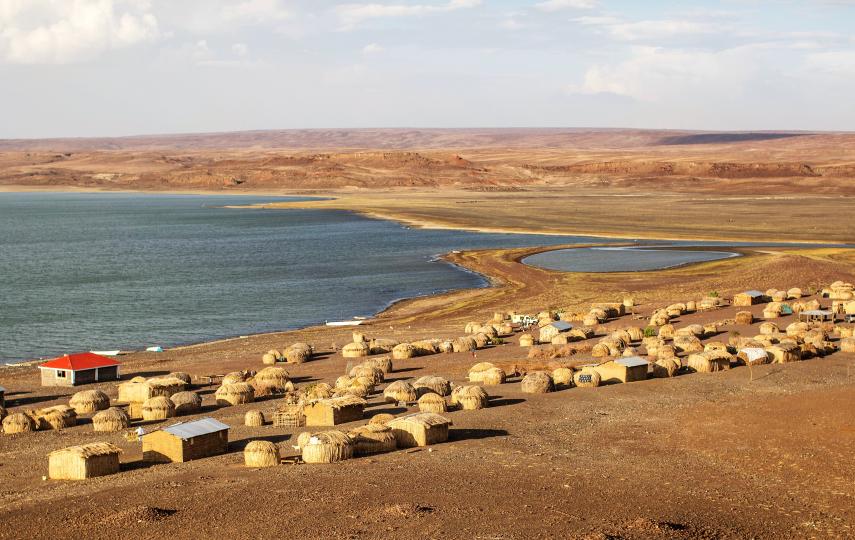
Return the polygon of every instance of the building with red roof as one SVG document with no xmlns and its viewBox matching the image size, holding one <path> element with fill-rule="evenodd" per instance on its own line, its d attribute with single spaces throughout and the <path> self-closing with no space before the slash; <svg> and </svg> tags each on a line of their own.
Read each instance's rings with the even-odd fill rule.
<svg viewBox="0 0 855 540">
<path fill-rule="evenodd" d="M 114 359 L 90 352 L 83 352 L 59 357 L 46 362 L 39 366 L 41 373 L 41 386 L 73 386 L 96 382 L 118 380 L 120 376 L 120 363 Z"/>
</svg>

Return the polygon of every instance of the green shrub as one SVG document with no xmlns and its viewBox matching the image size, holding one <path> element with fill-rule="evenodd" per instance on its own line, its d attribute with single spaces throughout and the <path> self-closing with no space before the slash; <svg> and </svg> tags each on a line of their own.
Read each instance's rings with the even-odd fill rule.
<svg viewBox="0 0 855 540">
<path fill-rule="evenodd" d="M 655 327 L 651 326 L 646 326 L 648 327 L 644 328 L 643 333 L 644 337 L 655 337 L 657 334 L 657 330 Z"/>
</svg>

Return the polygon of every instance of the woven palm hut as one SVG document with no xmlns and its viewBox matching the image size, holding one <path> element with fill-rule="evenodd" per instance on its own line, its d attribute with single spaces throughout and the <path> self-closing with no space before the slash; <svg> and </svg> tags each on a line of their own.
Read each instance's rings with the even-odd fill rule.
<svg viewBox="0 0 855 540">
<path fill-rule="evenodd" d="M 241 383 L 246 381 L 249 377 L 248 373 L 243 371 L 237 371 L 235 372 L 231 372 L 225 375 L 222 380 L 221 384 L 228 384 Z"/>
<path fill-rule="evenodd" d="M 274 412 L 272 416 L 272 424 L 276 427 L 300 427 L 306 425 L 306 420 L 302 403 L 293 403 L 279 406 Z"/>
<path fill-rule="evenodd" d="M 78 415 L 92 413 L 110 408 L 110 398 L 102 390 L 87 390 L 75 393 L 70 399 L 69 404 L 76 412 Z"/>
<path fill-rule="evenodd" d="M 436 393 L 428 392 L 418 399 L 418 407 L 420 412 L 443 413 L 447 411 L 447 405 L 444 397 Z"/>
<path fill-rule="evenodd" d="M 494 364 L 487 362 L 480 362 L 470 367 L 468 374 L 468 380 L 471 382 L 482 382 L 485 374 L 488 370 L 496 368 Z"/>
<path fill-rule="evenodd" d="M 786 363 L 800 361 L 802 358 L 801 350 L 795 343 L 789 342 L 782 342 L 778 344 L 766 347 L 766 350 L 770 357 L 772 363 Z"/>
<path fill-rule="evenodd" d="M 782 312 L 782 304 L 779 302 L 771 302 L 765 306 L 761 316 L 765 319 L 771 319 L 780 317 Z"/>
<path fill-rule="evenodd" d="M 505 383 L 507 376 L 506 372 L 502 369 L 497 367 L 494 367 L 480 373 L 480 382 L 485 385 L 492 386 L 500 385 Z"/>
<path fill-rule="evenodd" d="M 368 378 L 371 382 L 372 386 L 383 383 L 385 379 L 385 373 L 381 368 L 365 363 L 354 366 L 349 372 L 349 376 L 353 378 L 364 377 Z"/>
<path fill-rule="evenodd" d="M 391 403 L 408 403 L 416 401 L 418 398 L 418 394 L 415 388 L 409 383 L 405 381 L 396 381 L 387 386 L 383 393 L 385 401 Z"/>
<path fill-rule="evenodd" d="M 769 322 L 764 322 L 759 326 L 759 331 L 761 335 L 776 335 L 780 333 L 780 329 L 775 323 Z"/>
<path fill-rule="evenodd" d="M 195 414 L 201 410 L 202 402 L 202 398 L 196 392 L 190 391 L 178 392 L 169 398 L 175 406 L 175 412 L 176 416 Z"/>
<path fill-rule="evenodd" d="M 271 366 L 260 370 L 253 379 L 252 385 L 255 390 L 256 396 L 261 395 L 283 394 L 286 392 L 294 390 L 294 386 L 290 379 L 289 373 L 285 368 L 276 366 Z"/>
<path fill-rule="evenodd" d="M 447 380 L 441 377 L 427 375 L 429 376 L 424 376 L 414 381 L 413 386 L 420 396 L 429 393 L 434 393 L 443 396 L 448 396 L 451 392 L 451 383 Z"/>
<path fill-rule="evenodd" d="M 430 340 L 422 340 L 418 341 L 415 341 L 410 344 L 415 350 L 416 356 L 421 356 L 432 355 L 438 353 L 438 341 Z"/>
<path fill-rule="evenodd" d="M 416 348 L 408 343 L 401 343 L 393 348 L 392 355 L 393 359 L 397 360 L 401 360 L 413 358 L 416 356 Z"/>
<path fill-rule="evenodd" d="M 470 337 L 476 342 L 476 349 L 480 349 L 484 348 L 491 343 L 491 338 L 487 334 L 483 333 L 479 333 Z"/>
<path fill-rule="evenodd" d="M 393 363 L 391 357 L 387 356 L 381 356 L 383 357 L 372 358 L 365 361 L 362 363 L 365 365 L 380 369 L 384 374 L 384 375 L 393 372 Z"/>
<path fill-rule="evenodd" d="M 166 378 L 172 378 L 180 380 L 185 383 L 185 388 L 188 388 L 192 386 L 192 376 L 185 372 L 175 371 L 177 372 L 172 372 L 167 375 Z"/>
<path fill-rule="evenodd" d="M 397 449 L 397 441 L 391 429 L 384 424 L 368 424 L 354 429 L 349 432 L 349 436 L 353 442 L 353 449 L 354 455 L 359 456 L 378 454 L 393 451 Z"/>
<path fill-rule="evenodd" d="M 122 408 L 112 407 L 105 410 L 101 411 L 94 415 L 92 419 L 93 429 L 96 432 L 117 432 L 126 429 L 130 426 L 130 417 Z"/>
<path fill-rule="evenodd" d="M 439 341 L 437 348 L 438 348 L 438 352 L 443 353 L 450 353 L 454 352 L 453 340 L 446 340 Z"/>
<path fill-rule="evenodd" d="M 244 422 L 245 426 L 252 427 L 260 427 L 265 424 L 265 420 L 264 415 L 262 411 L 256 410 L 252 410 L 245 413 Z"/>
<path fill-rule="evenodd" d="M 327 399 L 333 396 L 333 388 L 329 384 L 321 382 L 308 387 L 305 393 L 305 400 Z"/>
<path fill-rule="evenodd" d="M 752 313 L 748 311 L 738 311 L 735 316 L 735 320 L 736 324 L 747 325 L 753 324 L 754 319 Z"/>
<path fill-rule="evenodd" d="M 489 397 L 487 393 L 482 387 L 474 385 L 465 385 L 457 387 L 452 391 L 451 398 L 451 404 L 459 407 L 463 410 L 476 410 L 485 408 L 489 406 Z"/>
<path fill-rule="evenodd" d="M 395 418 L 395 416 L 391 414 L 387 413 L 378 413 L 369 419 L 369 424 L 385 425 L 389 422 Z"/>
<path fill-rule="evenodd" d="M 772 292 L 774 293 L 767 295 L 771 297 L 772 301 L 777 302 L 783 302 L 787 300 L 788 296 L 787 291 L 776 291 Z"/>
<path fill-rule="evenodd" d="M 279 465 L 281 460 L 278 446 L 271 441 L 253 440 L 248 443 L 244 449 L 244 461 L 246 467 L 259 468 L 273 467 Z"/>
<path fill-rule="evenodd" d="M 664 310 L 658 310 L 653 313 L 649 321 L 650 326 L 661 327 L 668 324 L 670 318 Z"/>
<path fill-rule="evenodd" d="M 306 425 L 311 426 L 332 426 L 359 420 L 363 418 L 364 409 L 367 403 L 364 399 L 349 395 L 347 396 L 335 397 L 328 399 L 317 400 L 309 402 L 303 407 L 303 412 L 306 418 Z"/>
<path fill-rule="evenodd" d="M 34 414 L 34 420 L 36 421 L 37 429 L 42 430 L 51 429 L 58 430 L 75 426 L 77 422 L 77 415 L 74 409 L 66 405 L 56 405 L 58 406 L 49 407 L 37 410 Z"/>
<path fill-rule="evenodd" d="M 529 347 L 533 346 L 535 342 L 533 334 L 526 333 L 521 335 L 519 339 L 519 345 L 522 347 Z"/>
<path fill-rule="evenodd" d="M 560 367 L 553 370 L 552 375 L 553 382 L 556 386 L 560 386 L 569 387 L 573 385 L 573 370 L 569 368 L 564 367 Z"/>
<path fill-rule="evenodd" d="M 385 339 L 379 338 L 370 340 L 369 344 L 370 354 L 390 354 L 395 346 L 396 346 L 400 343 L 396 340 L 392 339 Z"/>
<path fill-rule="evenodd" d="M 677 329 L 675 332 L 675 336 L 694 336 L 703 337 L 705 333 L 705 330 L 703 326 L 699 324 L 693 324 Z"/>
<path fill-rule="evenodd" d="M 265 365 L 275 365 L 276 363 L 281 361 L 281 353 L 274 350 L 272 350 L 262 355 L 262 363 Z"/>
<path fill-rule="evenodd" d="M 463 336 L 458 338 L 457 338 L 452 341 L 453 352 L 468 352 L 473 351 L 478 349 L 478 343 L 470 336 Z"/>
<path fill-rule="evenodd" d="M 525 375 L 521 382 L 521 391 L 524 393 L 546 393 L 554 391 L 554 385 L 552 377 L 549 373 L 542 371 L 535 371 Z"/>
<path fill-rule="evenodd" d="M 659 330 L 657 335 L 662 338 L 667 340 L 668 339 L 672 339 L 675 335 L 675 329 L 674 325 L 669 323 L 661 326 Z"/>
<path fill-rule="evenodd" d="M 223 384 L 216 390 L 215 395 L 216 403 L 221 406 L 233 406 L 253 402 L 255 398 L 255 391 L 252 385 L 244 382 Z"/>
<path fill-rule="evenodd" d="M 314 351 L 310 344 L 303 343 L 295 343 L 284 350 L 283 355 L 288 363 L 300 364 L 310 360 Z"/>
<path fill-rule="evenodd" d="M 691 371 L 702 373 L 716 372 L 730 369 L 732 357 L 729 353 L 721 351 L 707 351 L 688 355 L 687 368 Z"/>
<path fill-rule="evenodd" d="M 703 346 L 698 337 L 693 335 L 689 336 L 674 336 L 673 345 L 676 351 L 689 354 L 694 353 L 698 353 L 703 351 Z"/>
<path fill-rule="evenodd" d="M 122 450 L 110 443 L 100 442 L 71 447 L 54 451 L 49 454 L 49 471 L 48 475 L 51 479 L 70 480 L 80 480 L 117 473 L 120 469 L 119 458 Z"/>
<path fill-rule="evenodd" d="M 601 381 L 601 377 L 599 373 L 592 369 L 584 369 L 574 373 L 573 381 L 575 386 L 581 388 L 591 388 L 600 386 Z"/>
<path fill-rule="evenodd" d="M 164 377 L 161 377 L 149 379 L 146 384 L 148 384 L 150 388 L 150 397 L 162 396 L 167 398 L 176 393 L 185 390 L 188 385 L 183 380 L 173 377 L 168 376 Z"/>
<path fill-rule="evenodd" d="M 398 448 L 421 447 L 448 441 L 449 426 L 452 424 L 450 420 L 438 414 L 430 413 L 416 413 L 397 418 L 389 422 L 388 424 L 396 438 Z"/>
<path fill-rule="evenodd" d="M 302 460 L 306 463 L 332 463 L 344 460 L 349 459 L 353 456 L 354 448 L 353 442 L 348 435 L 340 431 L 323 431 L 325 432 L 314 433 L 310 435 L 302 447 Z"/>
<path fill-rule="evenodd" d="M 360 342 L 358 343 L 347 343 L 341 350 L 342 356 L 346 358 L 360 358 L 369 356 L 370 352 L 370 348 L 368 344 L 364 342 Z"/>
<path fill-rule="evenodd" d="M 37 430 L 37 425 L 34 419 L 29 415 L 22 413 L 12 413 L 3 419 L 2 423 L 4 434 L 12 434 L 30 432 Z"/>
<path fill-rule="evenodd" d="M 164 420 L 175 416 L 175 406 L 169 398 L 162 396 L 158 396 L 149 399 L 143 404 L 142 411 L 142 417 L 144 421 L 153 421 Z"/>
</svg>

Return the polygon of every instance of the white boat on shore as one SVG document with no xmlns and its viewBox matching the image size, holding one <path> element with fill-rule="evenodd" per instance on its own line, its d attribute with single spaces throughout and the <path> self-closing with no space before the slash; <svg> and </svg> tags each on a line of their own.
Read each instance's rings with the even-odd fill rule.
<svg viewBox="0 0 855 540">
<path fill-rule="evenodd" d="M 90 351 L 91 353 L 96 354 L 103 356 L 117 356 L 122 352 L 119 350 L 105 350 L 101 351 Z"/>
<path fill-rule="evenodd" d="M 362 324 L 366 320 L 352 320 L 350 321 L 331 321 L 325 322 L 326 326 L 336 327 L 349 326 L 357 326 Z"/>
</svg>

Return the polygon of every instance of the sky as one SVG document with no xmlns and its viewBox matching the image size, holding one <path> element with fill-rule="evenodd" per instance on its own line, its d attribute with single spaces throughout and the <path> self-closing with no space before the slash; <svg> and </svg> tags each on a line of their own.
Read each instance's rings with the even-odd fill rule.
<svg viewBox="0 0 855 540">
<path fill-rule="evenodd" d="M 0 0 L 0 138 L 70 137 L 303 128 L 406 127 L 611 127 L 722 130 L 855 130 L 855 0 L 707 0 L 703 1 L 547 0 L 377 0 L 342 2 L 318 0 Z"/>
</svg>

